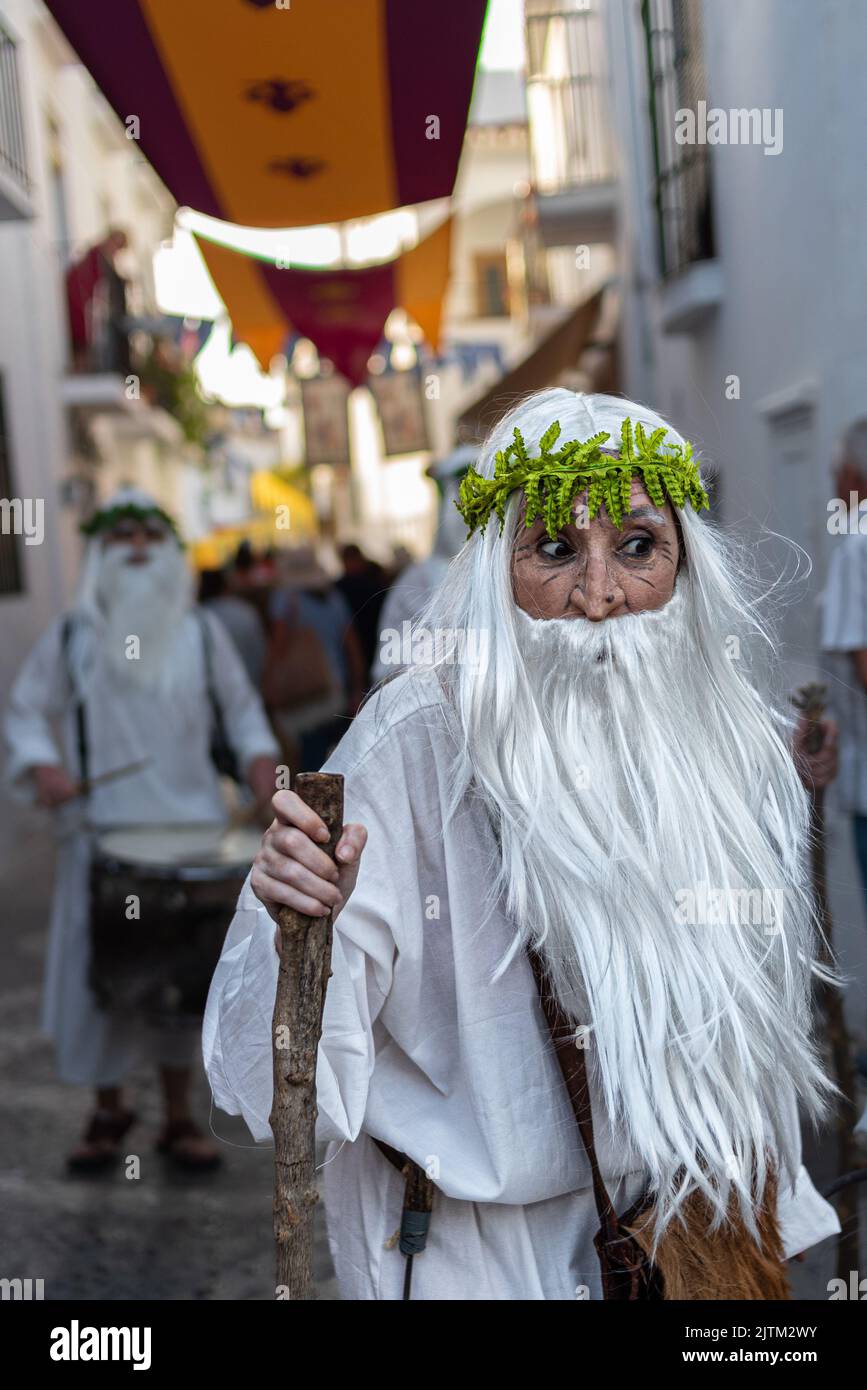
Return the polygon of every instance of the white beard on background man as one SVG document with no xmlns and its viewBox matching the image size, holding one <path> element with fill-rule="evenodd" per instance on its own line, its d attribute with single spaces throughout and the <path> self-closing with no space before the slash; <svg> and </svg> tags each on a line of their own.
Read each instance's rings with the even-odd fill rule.
<svg viewBox="0 0 867 1390">
<path fill-rule="evenodd" d="M 192 583 L 182 552 L 170 536 L 162 542 L 150 545 L 144 563 L 129 563 L 134 547 L 121 543 L 106 546 L 99 557 L 99 567 L 95 585 L 95 598 L 105 620 L 102 649 L 108 669 L 124 684 L 137 689 L 168 690 L 179 675 L 170 659 L 182 620 L 191 605 Z"/>
<path fill-rule="evenodd" d="M 809 824 L 807 799 L 771 711 L 749 677 L 764 636 L 708 527 L 683 515 L 688 560 L 665 607 L 595 623 L 582 618 L 534 619 L 516 607 L 511 591 L 509 547 L 492 536 L 462 552 L 420 623 L 425 626 L 489 634 L 489 657 L 478 667 L 465 662 L 442 668 L 464 734 L 452 776 L 451 810 L 467 795 L 484 803 L 502 845 L 488 903 L 503 902 L 517 933 L 500 969 L 528 944 L 539 948 L 561 1006 L 575 1024 L 589 1027 L 586 1055 L 611 1123 L 650 1176 L 662 1229 L 698 1186 L 722 1222 L 734 1195 L 750 1228 L 771 1161 L 792 1182 L 797 1164 L 794 1101 L 797 1095 L 813 1117 L 821 1114 L 829 1091 L 811 1037 L 810 989 L 817 942 L 804 857 Z M 717 924 L 702 908 L 704 889 L 733 895 L 743 888 L 749 892 L 749 920 Z M 727 655 L 731 633 L 743 642 L 740 660 Z M 766 920 L 751 917 L 757 896 Z M 692 894 L 698 913 L 680 910 Z M 506 529 L 514 525 L 514 503 L 506 516 Z"/>
</svg>

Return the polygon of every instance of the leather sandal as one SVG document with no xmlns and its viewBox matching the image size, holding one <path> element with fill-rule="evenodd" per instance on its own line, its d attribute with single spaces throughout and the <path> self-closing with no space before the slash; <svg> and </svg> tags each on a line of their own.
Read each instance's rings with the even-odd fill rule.
<svg viewBox="0 0 867 1390">
<path fill-rule="evenodd" d="M 135 1112 L 123 1110 L 95 1110 L 84 1132 L 81 1143 L 67 1158 L 67 1167 L 70 1171 L 83 1173 L 101 1171 L 113 1165 L 120 1155 L 121 1144 L 125 1136 L 137 1119 Z"/>
<path fill-rule="evenodd" d="M 178 1167 L 188 1171 L 210 1171 L 222 1165 L 222 1157 L 219 1152 L 203 1153 L 186 1145 L 189 1140 L 199 1141 L 208 1139 L 206 1135 L 190 1118 L 167 1123 L 161 1132 L 156 1145 L 157 1151 L 167 1157 Z"/>
</svg>

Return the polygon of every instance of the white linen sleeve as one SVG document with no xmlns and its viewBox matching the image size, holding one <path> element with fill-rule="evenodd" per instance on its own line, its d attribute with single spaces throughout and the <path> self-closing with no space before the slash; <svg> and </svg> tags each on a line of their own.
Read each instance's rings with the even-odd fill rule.
<svg viewBox="0 0 867 1390">
<path fill-rule="evenodd" d="M 852 652 L 867 648 L 867 537 L 857 534 L 837 537 L 835 547 L 831 556 L 826 584 L 822 599 L 821 647 L 828 652 Z"/>
<path fill-rule="evenodd" d="M 57 621 L 48 628 L 26 658 L 13 684 L 4 717 L 3 728 L 8 753 L 4 777 L 18 800 L 33 800 L 36 794 L 27 775 L 37 765 L 62 765 L 64 760 L 52 727 L 52 721 L 61 716 L 69 700 L 68 684 L 63 662 L 62 643 L 62 621 Z"/>
<path fill-rule="evenodd" d="M 786 1258 L 790 1258 L 840 1231 L 840 1223 L 835 1209 L 816 1189 L 805 1166 L 801 1163 L 794 1186 L 781 1184 L 777 1206 L 778 1224 Z"/>
<path fill-rule="evenodd" d="M 221 622 L 212 614 L 200 610 L 203 621 L 207 624 L 213 655 L 213 676 L 216 694 L 222 711 L 229 741 L 244 772 L 256 756 L 269 755 L 280 761 L 280 750 L 269 724 L 260 695 L 253 687 L 232 639 Z"/>
<path fill-rule="evenodd" d="M 806 1168 L 801 1161 L 801 1131 L 794 1088 L 789 1086 L 786 1103 L 787 1117 L 798 1161 L 794 1184 L 781 1172 L 777 1202 L 777 1218 L 785 1256 L 790 1258 L 840 1231 L 840 1223 L 835 1209 L 815 1188 Z"/>
<path fill-rule="evenodd" d="M 387 852 L 377 834 L 364 850 L 357 887 L 334 925 L 331 976 L 328 985 L 317 1064 L 317 1139 L 355 1140 L 362 1126 L 375 1057 L 373 1026 L 390 988 L 395 944 L 381 908 L 386 892 L 375 886 Z M 216 1105 L 228 1113 L 242 1115 L 256 1141 L 271 1137 L 269 1118 L 273 1094 L 271 1027 L 278 973 L 274 921 L 257 899 L 247 879 L 211 985 L 203 1025 L 203 1059 Z M 371 815 L 347 794 L 347 821 L 359 819 L 371 829 Z"/>
</svg>

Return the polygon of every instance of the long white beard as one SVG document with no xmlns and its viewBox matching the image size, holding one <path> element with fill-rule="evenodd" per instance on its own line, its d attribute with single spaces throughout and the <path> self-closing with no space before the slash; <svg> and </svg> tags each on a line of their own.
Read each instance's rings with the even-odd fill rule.
<svg viewBox="0 0 867 1390">
<path fill-rule="evenodd" d="M 785 752 L 761 710 L 732 707 L 731 691 L 722 693 L 696 638 L 687 577 L 682 572 L 673 599 L 660 610 L 592 623 L 582 619 L 537 620 L 515 612 L 517 649 L 525 669 L 508 706 L 495 707 L 467 742 L 473 778 L 499 830 L 506 907 L 519 932 L 514 951 L 531 942 L 540 949 L 560 1003 L 575 1024 L 590 1028 L 587 1052 L 611 1122 L 646 1165 L 664 1226 L 690 1190 L 701 1187 L 721 1221 L 733 1191 L 751 1225 L 754 1201 L 763 1189 L 768 1155 L 792 1177 L 797 1159 L 793 1119 L 794 1094 L 821 1094 L 824 1083 L 810 1040 L 809 959 L 812 954 L 812 916 L 803 881 L 802 845 L 777 842 L 762 764 L 784 766 Z M 785 769 L 776 779 L 789 807 L 802 795 Z M 739 740 L 739 719 L 762 728 Z"/>
<path fill-rule="evenodd" d="M 129 564 L 130 547 L 120 544 L 108 547 L 101 556 L 96 586 L 96 598 L 105 618 L 102 646 L 104 662 L 114 676 L 125 685 L 139 689 L 166 690 L 174 686 L 176 675 L 171 658 L 181 622 L 191 603 L 191 581 L 181 552 L 172 540 L 150 547 L 147 563 Z"/>
</svg>

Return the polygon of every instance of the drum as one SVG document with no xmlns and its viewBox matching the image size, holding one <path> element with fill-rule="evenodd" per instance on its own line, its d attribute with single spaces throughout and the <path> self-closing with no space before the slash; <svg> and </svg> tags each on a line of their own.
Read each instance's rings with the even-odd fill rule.
<svg viewBox="0 0 867 1390">
<path fill-rule="evenodd" d="M 210 983 L 241 888 L 261 840 L 256 828 L 184 824 L 180 825 L 123 827 L 95 833 L 90 867 L 90 984 L 101 1009 L 141 1015 L 159 1027 L 184 1026 L 201 1019 Z"/>
</svg>

